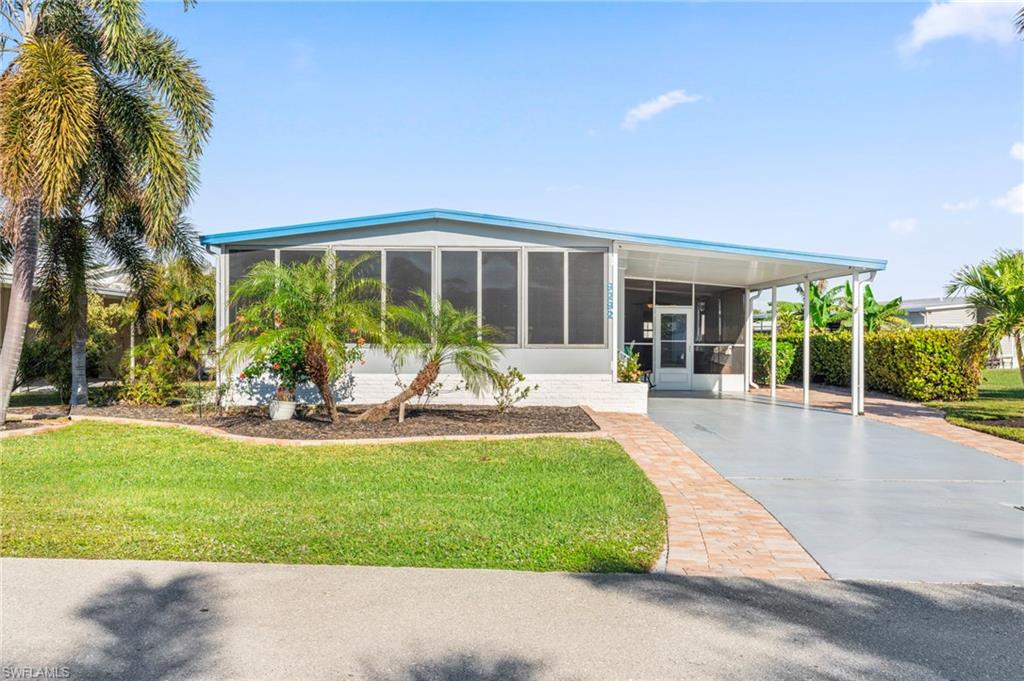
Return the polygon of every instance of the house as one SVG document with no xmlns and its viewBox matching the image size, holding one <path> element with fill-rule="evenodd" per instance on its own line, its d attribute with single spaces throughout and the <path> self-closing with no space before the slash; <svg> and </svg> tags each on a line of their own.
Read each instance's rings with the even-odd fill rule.
<svg viewBox="0 0 1024 681">
<path fill-rule="evenodd" d="M 976 309 L 963 297 L 951 297 L 947 298 L 925 298 L 904 300 L 900 307 L 907 312 L 907 320 L 913 327 L 952 328 L 964 328 L 975 323 Z M 993 353 L 989 360 L 990 366 L 1006 368 L 1017 368 L 1017 361 L 1012 339 L 1008 336 L 1003 339 L 997 352 Z"/>
<path fill-rule="evenodd" d="M 383 280 L 382 303 L 407 301 L 412 290 L 423 289 L 453 302 L 457 307 L 474 309 L 482 322 L 499 329 L 505 364 L 518 367 L 538 388 L 527 403 L 558 405 L 585 404 L 600 410 L 645 412 L 648 389 L 744 393 L 751 383 L 752 298 L 761 290 L 825 278 L 850 277 L 855 280 L 885 267 L 886 261 L 755 247 L 583 227 L 451 210 L 431 209 L 205 235 L 201 241 L 216 258 L 218 335 L 230 320 L 229 287 L 256 262 L 294 263 L 332 252 L 340 260 L 370 254 L 365 274 Z M 379 351 L 370 351 L 366 365 L 356 368 L 354 397 L 360 404 L 383 400 L 395 393 L 396 371 Z M 615 370 L 618 353 L 631 345 L 652 372 L 651 385 L 616 383 Z M 440 394 L 438 401 L 471 402 L 471 395 L 456 392 Z M 407 381 L 416 367 L 401 367 L 398 374 Z"/>
</svg>

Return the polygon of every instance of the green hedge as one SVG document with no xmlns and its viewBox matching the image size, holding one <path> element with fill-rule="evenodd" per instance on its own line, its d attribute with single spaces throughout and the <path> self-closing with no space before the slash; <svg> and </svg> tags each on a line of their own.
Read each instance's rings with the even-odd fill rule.
<svg viewBox="0 0 1024 681">
<path fill-rule="evenodd" d="M 754 370 L 754 381 L 760 385 L 770 383 L 770 367 L 771 347 L 770 338 L 757 336 L 754 340 L 753 350 Z M 778 341 L 776 351 L 777 361 L 776 372 L 776 382 L 779 386 L 784 383 L 790 375 L 796 353 L 796 349 L 790 342 Z"/>
<path fill-rule="evenodd" d="M 960 348 L 963 331 L 952 329 L 906 329 L 866 334 L 865 339 L 865 387 L 918 401 L 975 399 L 980 382 L 981 356 L 969 360 L 961 359 Z M 815 382 L 839 386 L 850 386 L 851 336 L 849 331 L 811 334 L 811 379 Z M 802 336 L 798 334 L 779 335 L 779 341 L 794 345 L 795 354 L 789 380 L 802 380 Z"/>
</svg>

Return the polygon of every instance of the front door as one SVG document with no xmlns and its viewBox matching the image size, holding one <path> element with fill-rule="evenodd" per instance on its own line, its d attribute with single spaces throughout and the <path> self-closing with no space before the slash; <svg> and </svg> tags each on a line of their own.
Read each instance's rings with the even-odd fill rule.
<svg viewBox="0 0 1024 681">
<path fill-rule="evenodd" d="M 691 389 L 693 320 L 692 307 L 672 307 L 655 307 L 654 342 L 654 389 L 687 390 Z"/>
</svg>

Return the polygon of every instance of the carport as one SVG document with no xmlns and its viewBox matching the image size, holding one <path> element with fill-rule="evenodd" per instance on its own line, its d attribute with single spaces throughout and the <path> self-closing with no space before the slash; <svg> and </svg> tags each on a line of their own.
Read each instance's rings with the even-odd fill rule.
<svg viewBox="0 0 1024 681">
<path fill-rule="evenodd" d="M 1018 464 L 941 438 L 871 419 L 852 419 L 842 414 L 781 401 L 773 402 L 751 398 L 674 393 L 670 396 L 653 396 L 649 403 L 649 416 L 678 437 L 727 479 L 759 502 L 782 523 L 827 572 L 835 578 L 1024 584 L 1024 469 Z"/>
</svg>

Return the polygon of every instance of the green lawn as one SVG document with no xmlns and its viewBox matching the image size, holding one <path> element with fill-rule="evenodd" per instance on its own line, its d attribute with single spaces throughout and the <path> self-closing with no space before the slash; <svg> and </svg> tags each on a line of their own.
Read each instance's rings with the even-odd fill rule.
<svg viewBox="0 0 1024 681">
<path fill-rule="evenodd" d="M 371 446 L 280 447 L 242 444 L 171 428 L 84 422 L 50 433 L 4 440 L 0 446 L 0 553 L 9 556 L 158 559 L 490 568 L 581 571 L 645 571 L 656 561 L 664 543 L 666 513 L 658 492 L 617 443 L 602 439 L 536 439 Z"/>
<path fill-rule="evenodd" d="M 989 421 L 1019 417 L 1024 417 L 1024 391 L 1019 372 L 1015 369 L 989 369 L 984 370 L 978 399 L 960 402 L 931 402 L 927 404 L 943 409 L 946 413 L 946 417 L 951 423 L 1024 443 L 1024 428 L 999 426 L 985 423 Z"/>
</svg>

